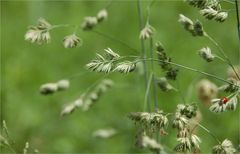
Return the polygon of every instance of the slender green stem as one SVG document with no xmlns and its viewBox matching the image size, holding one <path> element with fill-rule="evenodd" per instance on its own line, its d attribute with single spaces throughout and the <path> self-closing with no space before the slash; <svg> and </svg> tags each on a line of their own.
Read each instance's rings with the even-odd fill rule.
<svg viewBox="0 0 240 154">
<path fill-rule="evenodd" d="M 195 123 L 204 130 L 210 135 L 220 144 L 222 143 L 220 141 L 212 132 L 202 125 L 198 123 Z"/>
<path fill-rule="evenodd" d="M 157 89 L 156 80 L 154 72 L 154 61 L 151 61 L 151 67 L 153 75 L 153 92 L 154 98 L 155 108 L 158 109 L 158 104 Z M 154 59 L 153 50 L 153 41 L 151 37 L 149 41 L 150 45 L 150 50 L 151 58 Z"/>
<path fill-rule="evenodd" d="M 111 36 L 95 30 L 90 31 L 93 32 L 97 34 L 110 40 L 120 44 L 123 46 L 127 47 L 128 48 L 132 50 L 130 51 L 134 51 L 135 53 L 139 53 L 137 52 L 139 51 L 134 48 L 130 46 L 126 43 L 120 40 L 116 39 L 116 38 Z"/>
<path fill-rule="evenodd" d="M 232 4 L 234 4 L 234 2 L 227 0 L 222 0 L 219 2 L 226 2 Z"/>
<path fill-rule="evenodd" d="M 142 9 L 140 0 L 138 0 L 137 3 L 137 7 L 139 19 L 139 28 L 140 32 L 142 30 L 144 26 L 142 13 Z M 148 83 L 147 85 L 148 78 L 147 65 L 145 61 L 143 61 L 144 70 L 144 74 L 145 84 L 147 87 Z M 143 39 L 139 40 L 141 41 L 141 50 L 142 54 L 141 57 L 145 59 L 146 57 L 146 51 L 144 43 L 144 40 Z M 151 101 L 149 95 L 148 98 L 148 102 L 150 105 Z"/>
<path fill-rule="evenodd" d="M 53 30 L 53 29 L 65 27 L 75 26 L 77 25 L 64 24 L 60 24 L 58 25 L 53 25 L 47 30 Z"/>
<path fill-rule="evenodd" d="M 151 84 L 153 77 L 153 73 L 151 73 L 149 79 L 148 80 L 147 87 L 144 100 L 144 106 L 143 110 L 146 111 L 146 104 L 148 104 L 148 111 L 151 111 L 151 108 L 150 103 L 146 103 L 148 102 L 149 94 L 151 86 Z"/>
<path fill-rule="evenodd" d="M 238 36 L 240 42 L 240 18 L 239 13 L 240 15 L 239 10 L 238 0 L 235 0 L 236 14 L 237 20 L 237 24 Z"/>
<path fill-rule="evenodd" d="M 211 77 L 223 82 L 227 83 L 231 85 L 232 85 L 234 84 L 224 79 L 209 73 L 193 68 L 180 64 L 172 62 L 169 62 L 157 59 L 147 58 L 149 59 L 140 58 L 137 56 L 131 56 L 131 58 L 136 58 L 134 57 L 138 58 L 134 61 L 132 62 L 135 63 L 145 61 L 150 61 L 154 60 L 152 61 L 162 62 L 174 65 L 184 69 L 192 71 L 198 73 Z M 128 58 L 128 56 L 124 56 L 123 58 Z M 113 62 L 120 60 L 118 59 Z M 236 85 L 234 85 L 238 87 L 240 86 Z M 121 57 L 120 59 L 122 59 Z"/>
<path fill-rule="evenodd" d="M 230 82 L 226 80 L 216 76 L 208 73 L 206 72 L 201 71 L 190 67 L 179 64 L 173 62 L 169 62 L 163 61 L 156 59 L 140 59 L 136 60 L 136 62 L 141 61 L 149 61 L 153 60 L 159 62 L 163 62 L 177 66 L 185 69 L 188 70 L 202 74 L 216 79 L 218 80 L 232 85 L 233 83 Z"/>
<path fill-rule="evenodd" d="M 214 55 L 214 56 L 223 62 L 229 64 L 225 61 L 227 60 L 225 60 L 221 57 L 217 55 Z"/>
<path fill-rule="evenodd" d="M 147 9 L 147 18 L 146 23 L 149 23 L 150 14 L 151 12 L 151 8 L 155 1 L 156 0 L 152 0 L 148 6 Z"/>
<path fill-rule="evenodd" d="M 205 32 L 205 36 L 218 48 L 220 52 L 224 57 L 227 63 L 232 69 L 236 75 L 239 80 L 240 80 L 240 78 L 238 74 L 233 65 L 228 57 L 225 53 L 224 51 L 216 41 L 210 36 L 206 33 Z"/>
</svg>

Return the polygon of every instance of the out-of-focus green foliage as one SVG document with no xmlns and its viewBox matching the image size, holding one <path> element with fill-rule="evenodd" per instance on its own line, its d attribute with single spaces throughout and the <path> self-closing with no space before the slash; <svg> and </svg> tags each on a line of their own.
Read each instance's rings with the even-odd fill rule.
<svg viewBox="0 0 240 154">
<path fill-rule="evenodd" d="M 138 53 L 132 51 L 124 46 L 90 31 L 78 31 L 78 35 L 83 41 L 83 46 L 75 49 L 65 49 L 62 43 L 63 37 L 74 32 L 74 27 L 54 29 L 51 33 L 52 38 L 51 43 L 42 45 L 32 44 L 24 40 L 24 35 L 29 25 L 34 25 L 39 17 L 43 17 L 53 24 L 81 24 L 85 16 L 93 16 L 108 4 L 108 1 L 1 1 L 1 119 L 6 120 L 11 136 L 15 140 L 14 148 L 21 153 L 27 140 L 32 148 L 36 148 L 43 153 L 78 153 L 142 153 L 147 151 L 137 149 L 134 145 L 137 128 L 127 117 L 128 113 L 134 111 L 143 111 L 145 89 L 143 76 L 139 77 L 137 73 L 126 75 L 115 73 L 106 76 L 115 82 L 115 86 L 102 97 L 93 108 L 86 112 L 78 110 L 71 115 L 61 118 L 60 113 L 63 105 L 74 100 L 93 83 L 105 75 L 88 72 L 84 67 L 87 62 L 94 57 L 96 52 L 100 52 L 109 47 L 122 55 L 137 55 Z M 235 11 L 229 11 L 229 17 L 223 24 L 207 20 L 199 14 L 198 10 L 181 1 L 165 1 L 156 1 L 152 7 L 150 19 L 151 24 L 155 29 L 154 39 L 162 42 L 168 53 L 175 62 L 196 68 L 226 78 L 226 70 L 227 66 L 219 61 L 215 61 L 209 64 L 199 58 L 195 51 L 206 46 L 211 46 L 213 51 L 218 50 L 205 38 L 195 38 L 185 31 L 177 21 L 180 13 L 192 18 L 201 20 L 205 30 L 214 37 L 224 49 L 235 64 L 240 60 L 236 56 L 238 49 Z M 231 139 L 236 146 L 239 142 L 238 111 L 225 113 L 218 115 L 211 113 L 197 98 L 195 91 L 195 85 L 197 81 L 205 76 L 181 69 L 178 78 L 178 83 L 183 94 L 188 102 L 197 102 L 202 113 L 202 124 L 222 140 L 226 138 Z M 137 1 L 113 1 L 108 9 L 109 17 L 107 21 L 100 24 L 94 30 L 104 33 L 125 42 L 140 51 L 139 26 L 137 7 Z M 60 92 L 50 96 L 43 96 L 39 94 L 39 86 L 44 83 L 56 81 L 78 73 L 83 74 L 71 80 L 71 88 L 65 92 Z M 180 94 L 175 92 L 164 93 L 158 89 L 159 107 L 167 112 L 174 112 L 177 104 L 182 102 Z M 110 139 L 103 140 L 92 137 L 92 131 L 106 127 L 112 127 L 118 130 L 118 134 Z M 216 144 L 214 139 L 199 128 L 198 133 L 202 140 L 201 149 L 203 153 L 210 152 L 212 146 Z M 176 131 L 170 128 L 167 136 L 161 138 L 161 143 L 172 149 L 176 144 Z M 143 13 L 146 18 L 147 12 L 146 8 L 150 1 L 142 1 Z M 223 2 L 223 6 L 228 9 L 234 9 L 234 5 Z M 188 96 L 189 86 L 193 87 L 192 93 Z M 158 71 L 159 77 L 162 73 L 159 66 Z M 223 84 L 211 78 L 218 85 Z M 7 149 L 3 148 L 3 152 L 9 152 Z M 171 83 L 176 86 L 176 82 Z"/>
</svg>

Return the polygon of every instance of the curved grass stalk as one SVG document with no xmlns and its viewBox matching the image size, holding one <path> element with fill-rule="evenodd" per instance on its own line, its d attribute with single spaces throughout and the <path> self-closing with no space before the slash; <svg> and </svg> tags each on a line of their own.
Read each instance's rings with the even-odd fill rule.
<svg viewBox="0 0 240 154">
<path fill-rule="evenodd" d="M 130 46 L 126 43 L 120 40 L 116 39 L 116 38 L 109 35 L 103 33 L 95 30 L 90 30 L 93 32 L 96 34 L 97 34 L 103 37 L 108 38 L 108 39 L 120 44 L 123 46 L 124 46 L 128 48 L 132 50 L 130 51 L 134 51 L 136 53 L 140 52 L 134 48 Z"/>
<path fill-rule="evenodd" d="M 153 82 L 153 91 L 154 99 L 155 109 L 158 109 L 158 102 L 157 91 L 156 80 L 154 72 L 154 63 L 152 60 L 151 63 L 152 74 Z M 150 45 L 150 50 L 151 58 L 153 59 L 154 58 L 153 51 L 153 41 L 151 37 L 149 41 Z"/>
<path fill-rule="evenodd" d="M 150 103 L 146 103 L 148 102 L 149 94 L 151 86 L 151 84 L 153 77 L 153 73 L 151 73 L 148 80 L 147 87 L 144 99 L 144 105 L 143 110 L 146 111 L 146 104 L 148 104 L 148 111 L 151 111 L 151 108 Z"/>
<path fill-rule="evenodd" d="M 219 2 L 224 2 L 232 4 L 234 4 L 234 2 L 229 0 L 222 0 Z"/>
<path fill-rule="evenodd" d="M 58 25 L 53 25 L 47 30 L 52 30 L 57 28 L 68 27 L 75 26 L 77 25 L 64 24 L 60 24 Z"/>
<path fill-rule="evenodd" d="M 203 129 L 204 130 L 210 135 L 220 144 L 221 144 L 220 140 L 209 130 L 205 127 L 199 123 L 196 123 L 196 125 L 197 125 Z"/>
<path fill-rule="evenodd" d="M 235 0 L 236 14 L 237 20 L 237 24 L 238 36 L 240 42 L 240 20 L 239 11 L 239 7 L 238 0 Z"/>
<path fill-rule="evenodd" d="M 140 0 L 138 0 L 137 3 L 137 7 L 139 19 L 139 30 L 140 32 L 143 28 L 144 27 L 143 22 L 142 9 Z M 144 74 L 145 84 L 147 88 L 148 86 L 148 78 L 147 65 L 145 61 L 143 61 L 144 70 Z M 141 41 L 141 49 L 142 53 L 141 58 L 142 56 L 145 60 L 146 56 L 146 51 L 144 43 L 144 40 L 143 39 L 139 40 Z M 148 97 L 148 101 L 149 107 L 151 102 L 149 95 Z"/>
<path fill-rule="evenodd" d="M 240 78 L 236 70 L 228 57 L 225 53 L 224 51 L 216 41 L 210 36 L 208 35 L 210 34 L 205 33 L 205 36 L 217 47 L 219 51 L 224 57 L 226 62 L 232 69 L 236 75 L 239 80 L 240 80 Z"/>
<path fill-rule="evenodd" d="M 185 68 L 184 69 L 199 73 L 210 77 L 214 78 L 218 80 L 232 85 L 232 83 L 226 80 L 221 78 L 209 73 L 201 71 L 197 69 L 193 68 L 183 65 L 177 63 L 171 62 L 162 61 L 157 59 L 139 59 L 137 60 L 136 61 L 136 62 L 141 61 L 151 61 L 151 60 L 159 62 L 163 62 L 177 66 L 181 68 Z"/>
</svg>

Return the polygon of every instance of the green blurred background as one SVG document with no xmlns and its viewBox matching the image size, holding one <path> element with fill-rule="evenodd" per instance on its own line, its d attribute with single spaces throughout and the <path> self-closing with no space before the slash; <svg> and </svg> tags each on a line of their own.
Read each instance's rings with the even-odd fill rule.
<svg viewBox="0 0 240 154">
<path fill-rule="evenodd" d="M 32 148 L 36 148 L 42 153 L 146 153 L 147 151 L 137 149 L 134 145 L 137 128 L 127 117 L 129 112 L 143 110 L 145 89 L 143 77 L 135 73 L 127 75 L 114 73 L 107 76 L 115 82 L 114 87 L 108 92 L 87 113 L 78 110 L 68 117 L 60 117 L 60 112 L 64 104 L 73 101 L 92 84 L 104 75 L 102 74 L 92 73 L 85 70 L 84 65 L 95 56 L 95 52 L 102 52 L 105 48 L 109 47 L 122 55 L 138 55 L 128 48 L 90 31 L 86 32 L 79 30 L 77 34 L 83 39 L 83 46 L 75 49 L 65 49 L 62 44 L 63 37 L 70 34 L 75 30 L 71 27 L 54 29 L 51 33 L 51 43 L 42 45 L 32 44 L 24 40 L 24 35 L 29 25 L 35 25 L 39 17 L 43 17 L 53 24 L 81 24 L 85 16 L 94 16 L 101 9 L 107 5 L 110 1 L 1 1 L 1 120 L 6 120 L 11 136 L 15 143 L 14 148 L 21 153 L 26 141 Z M 238 47 L 235 11 L 230 11 L 228 19 L 223 23 L 218 23 L 214 21 L 209 21 L 199 15 L 198 10 L 181 1 L 158 1 L 154 3 L 151 10 L 150 23 L 155 29 L 154 40 L 160 40 L 163 44 L 174 62 L 197 68 L 226 79 L 226 65 L 218 61 L 208 64 L 197 56 L 196 50 L 209 45 L 214 51 L 218 50 L 205 38 L 195 38 L 185 31 L 177 21 L 180 13 L 194 19 L 199 19 L 203 24 L 206 31 L 220 43 L 235 65 L 239 60 L 237 56 Z M 108 9 L 109 17 L 107 21 L 100 24 L 94 30 L 104 33 L 125 42 L 135 49 L 140 50 L 139 27 L 137 8 L 137 1 L 129 1 L 113 1 Z M 203 104 L 198 103 L 203 116 L 201 123 L 222 140 L 228 137 L 236 146 L 239 142 L 239 116 L 238 111 L 225 113 L 218 115 L 212 113 Z M 56 81 L 78 73 L 85 74 L 73 79 L 69 90 L 49 96 L 43 96 L 39 94 L 39 86 L 44 83 Z M 194 85 L 197 80 L 206 77 L 186 70 L 181 70 L 178 77 L 179 87 L 185 97 L 191 84 L 194 88 L 192 95 L 188 98 L 188 102 L 199 102 L 197 98 Z M 177 104 L 183 101 L 177 92 L 164 93 L 158 90 L 159 104 L 160 108 L 167 112 L 173 112 Z M 104 140 L 92 138 L 92 132 L 98 128 L 114 127 L 118 132 L 117 136 Z M 203 153 L 209 153 L 212 146 L 216 144 L 214 139 L 199 128 L 198 133 L 202 140 L 201 149 Z M 176 131 L 169 127 L 168 131 L 169 135 L 162 138 L 160 142 L 172 149 L 176 144 Z M 142 1 L 143 13 L 146 19 L 146 8 L 151 1 Z M 226 9 L 234 9 L 234 5 L 223 2 L 222 7 Z M 223 83 L 216 80 L 210 79 L 218 85 Z M 163 75 L 157 66 L 159 76 Z M 10 152 L 6 149 L 1 149 L 5 152 Z M 176 86 L 175 82 L 171 83 Z"/>
</svg>

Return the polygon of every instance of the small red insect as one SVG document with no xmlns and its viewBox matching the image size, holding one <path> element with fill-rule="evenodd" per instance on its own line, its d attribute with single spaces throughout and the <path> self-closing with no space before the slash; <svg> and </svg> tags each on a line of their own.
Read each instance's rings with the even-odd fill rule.
<svg viewBox="0 0 240 154">
<path fill-rule="evenodd" d="M 225 104 L 230 100 L 226 97 L 224 97 L 220 100 Z"/>
</svg>

